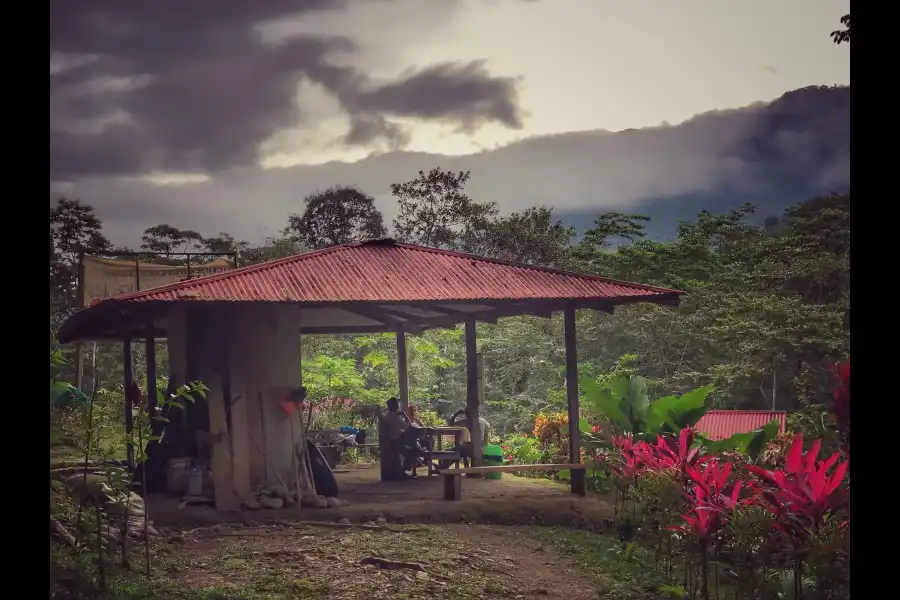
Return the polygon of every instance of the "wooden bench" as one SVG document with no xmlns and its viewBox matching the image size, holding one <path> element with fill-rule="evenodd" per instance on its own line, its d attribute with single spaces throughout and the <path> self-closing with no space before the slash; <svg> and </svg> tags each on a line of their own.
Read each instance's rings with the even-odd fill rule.
<svg viewBox="0 0 900 600">
<path fill-rule="evenodd" d="M 426 451 L 424 455 L 424 460 L 426 464 L 428 476 L 442 472 L 442 470 L 439 466 L 442 461 L 446 466 L 443 470 L 447 470 L 449 467 L 454 465 L 458 467 L 461 459 L 461 454 L 457 451 Z"/>
<path fill-rule="evenodd" d="M 478 474 L 504 472 L 543 471 L 570 471 L 571 493 L 581 496 L 586 496 L 585 472 L 586 464 L 534 464 L 532 465 L 510 465 L 446 469 L 438 471 L 444 481 L 444 500 L 461 500 L 461 490 L 462 474 Z"/>
</svg>

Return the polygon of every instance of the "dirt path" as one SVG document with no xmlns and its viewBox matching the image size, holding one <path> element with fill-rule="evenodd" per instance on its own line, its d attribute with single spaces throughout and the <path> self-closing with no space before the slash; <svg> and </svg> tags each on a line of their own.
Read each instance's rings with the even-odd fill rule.
<svg viewBox="0 0 900 600">
<path fill-rule="evenodd" d="M 312 600 L 420 598 L 432 600 L 497 599 L 595 600 L 599 597 L 589 575 L 579 571 L 573 564 L 528 536 L 524 529 L 498 526 L 444 525 L 440 526 L 391 528 L 382 530 L 321 528 L 312 526 L 267 526 L 226 529 L 222 527 L 191 532 L 175 544 L 169 544 L 164 569 L 173 574 L 176 581 L 188 589 L 217 588 L 231 592 L 227 597 L 304 598 Z M 369 556 L 421 564 L 421 569 L 382 569 L 360 562 Z"/>
<path fill-rule="evenodd" d="M 599 597 L 589 575 L 584 573 L 569 560 L 560 556 L 541 542 L 525 534 L 522 529 L 497 526 L 479 526 L 450 525 L 446 527 L 456 538 L 477 551 L 503 560 L 524 589 L 531 591 L 525 597 L 538 597 L 563 600 L 595 600 Z"/>
</svg>

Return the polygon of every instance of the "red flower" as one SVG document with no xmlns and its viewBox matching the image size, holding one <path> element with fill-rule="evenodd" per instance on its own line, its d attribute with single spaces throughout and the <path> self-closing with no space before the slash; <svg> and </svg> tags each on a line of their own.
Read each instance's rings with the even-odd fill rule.
<svg viewBox="0 0 900 600">
<path fill-rule="evenodd" d="M 513 454 L 509 454 L 506 459 L 512 461 L 514 458 Z"/>
</svg>

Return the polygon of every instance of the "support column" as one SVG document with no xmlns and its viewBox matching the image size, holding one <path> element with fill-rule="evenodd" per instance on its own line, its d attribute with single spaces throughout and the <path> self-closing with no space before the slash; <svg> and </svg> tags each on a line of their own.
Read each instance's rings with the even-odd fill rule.
<svg viewBox="0 0 900 600">
<path fill-rule="evenodd" d="M 240 427 L 234 423 L 234 413 L 247 414 L 246 441 L 248 458 L 249 481 L 251 486 L 261 486 L 265 484 L 267 475 L 267 464 L 265 450 L 267 437 L 264 424 L 264 404 L 268 399 L 268 393 L 264 388 L 262 382 L 263 358 L 254 346 L 253 340 L 265 317 L 265 306 L 240 306 L 233 316 L 234 328 L 232 332 L 232 388 L 236 398 L 240 397 L 237 403 L 244 402 L 243 409 L 236 404 L 232 408 L 233 427 L 235 439 L 233 443 L 234 452 L 239 452 L 240 442 L 237 438 Z"/>
<path fill-rule="evenodd" d="M 156 359 L 156 350 L 154 334 L 155 333 L 154 324 L 152 321 L 148 325 L 146 337 L 146 356 L 147 386 L 146 390 L 147 396 L 147 411 L 151 418 L 155 415 L 154 410 L 157 405 L 157 382 Z"/>
<path fill-rule="evenodd" d="M 580 463 L 579 394 L 578 369 L 576 343 L 576 330 L 575 309 L 564 309 L 565 362 L 565 373 L 568 410 L 569 446 L 569 455 L 572 463 Z"/>
<path fill-rule="evenodd" d="M 241 362 L 234 342 L 239 324 L 230 309 L 223 324 L 221 349 L 222 373 L 226 404 L 230 406 L 232 474 L 234 492 L 238 501 L 246 501 L 250 498 L 251 480 L 249 427 L 250 404 L 244 383 L 244 375 L 241 371 Z"/>
<path fill-rule="evenodd" d="M 123 340 L 123 356 L 124 386 L 125 391 L 124 398 L 124 416 L 125 430 L 128 437 L 133 431 L 133 410 L 131 389 L 133 384 L 133 375 L 132 342 L 131 338 L 127 338 Z M 135 468 L 134 455 L 134 444 L 128 443 L 126 447 L 127 463 L 129 472 L 133 473 Z"/>
<path fill-rule="evenodd" d="M 402 328 L 399 328 L 396 333 L 398 364 L 399 400 L 401 411 L 408 412 L 409 400 L 408 375 L 408 360 L 405 333 Z"/>
<path fill-rule="evenodd" d="M 223 341 L 222 328 L 226 324 L 220 311 L 211 312 L 210 317 L 206 322 L 203 333 L 206 337 L 205 350 L 211 354 L 205 359 L 204 382 L 208 388 L 207 399 L 209 414 L 209 431 L 212 444 L 211 466 L 213 479 L 215 504 L 218 511 L 232 511 L 238 509 L 238 502 L 234 490 L 234 482 L 232 474 L 232 461 L 231 438 L 227 423 L 226 392 L 224 365 L 222 360 L 223 350 Z"/>
<path fill-rule="evenodd" d="M 288 392 L 302 387 L 300 323 L 300 309 L 295 305 L 284 304 L 254 307 L 242 306 L 232 318 L 239 326 L 235 328 L 233 343 L 236 358 L 232 365 L 232 378 L 235 396 L 240 395 L 248 402 L 244 408 L 248 417 L 247 434 L 249 458 L 249 478 L 253 485 L 271 485 L 284 480 L 292 491 L 295 474 L 294 449 L 291 439 L 292 420 L 295 440 L 301 442 L 298 416 L 289 417 L 282 404 Z M 231 418 L 242 410 L 236 404 Z M 235 437 L 239 433 L 233 421 L 232 427 Z"/>
<path fill-rule="evenodd" d="M 472 466 L 483 466 L 483 454 L 482 435 L 480 426 L 479 387 L 476 336 L 476 322 L 475 318 L 469 318 L 465 324 L 467 399 L 466 404 L 471 418 L 467 425 L 472 439 Z"/>
</svg>

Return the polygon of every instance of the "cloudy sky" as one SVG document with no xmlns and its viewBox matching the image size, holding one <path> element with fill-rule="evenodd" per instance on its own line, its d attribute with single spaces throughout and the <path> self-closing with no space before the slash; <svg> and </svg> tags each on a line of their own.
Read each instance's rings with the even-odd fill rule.
<svg viewBox="0 0 900 600">
<path fill-rule="evenodd" d="M 116 243 L 135 244 L 143 228 L 163 222 L 212 234 L 224 229 L 253 242 L 278 231 L 306 194 L 333 184 L 355 184 L 374 196 L 389 218 L 393 211 L 388 185 L 435 166 L 472 169 L 471 195 L 498 203 L 507 211 L 542 202 L 559 208 L 626 207 L 649 194 L 677 194 L 707 187 L 730 165 L 709 161 L 742 132 L 717 126 L 723 113 L 707 113 L 776 99 L 787 91 L 811 85 L 849 85 L 849 47 L 833 45 L 828 35 L 850 9 L 848 0 L 682 0 L 231 0 L 170 2 L 99 0 L 50 0 L 51 195 L 63 193 L 95 205 Z M 614 131 L 651 128 L 630 140 Z M 677 129 L 680 135 L 658 136 Z"/>
</svg>

